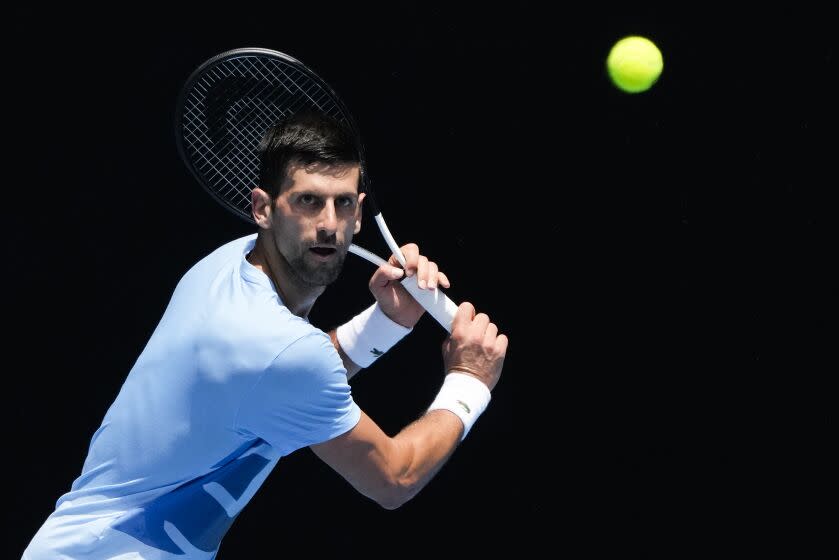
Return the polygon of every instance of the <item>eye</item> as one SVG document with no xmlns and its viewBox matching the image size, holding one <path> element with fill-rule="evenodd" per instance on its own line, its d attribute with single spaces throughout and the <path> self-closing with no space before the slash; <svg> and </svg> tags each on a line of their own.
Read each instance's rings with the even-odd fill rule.
<svg viewBox="0 0 839 560">
<path fill-rule="evenodd" d="M 352 197 L 339 197 L 336 201 L 336 206 L 343 208 L 350 208 L 354 206 L 355 202 Z"/>
<path fill-rule="evenodd" d="M 313 205 L 317 202 L 317 198 L 314 195 L 310 194 L 304 194 L 300 196 L 299 200 L 302 204 L 307 205 Z"/>
</svg>

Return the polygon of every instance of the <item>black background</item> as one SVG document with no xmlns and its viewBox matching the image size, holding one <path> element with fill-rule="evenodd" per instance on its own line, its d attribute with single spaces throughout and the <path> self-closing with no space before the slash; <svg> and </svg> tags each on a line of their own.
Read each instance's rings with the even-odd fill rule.
<svg viewBox="0 0 839 560">
<path fill-rule="evenodd" d="M 371 7 L 229 5 L 223 11 L 94 10 L 17 8 L 8 24 L 14 43 L 5 60 L 6 194 L 4 218 L 7 367 L 5 485 L 10 491 L 8 557 L 17 557 L 81 469 L 89 441 L 165 307 L 176 281 L 194 262 L 222 243 L 252 230 L 207 197 L 178 159 L 171 123 L 179 87 L 198 64 L 224 50 L 255 45 L 287 52 L 315 69 L 345 99 L 364 133 L 380 205 L 397 241 L 416 241 L 451 277 L 450 297 L 485 310 L 510 338 L 508 357 L 491 405 L 442 472 L 412 502 L 387 512 L 362 497 L 305 449 L 283 459 L 222 542 L 221 559 L 299 553 L 397 556 L 410 553 L 461 556 L 501 552 L 578 557 L 748 556 L 756 547 L 800 551 L 826 534 L 824 475 L 832 446 L 827 377 L 835 376 L 836 274 L 835 166 L 836 34 L 826 14 L 802 8 L 742 13 L 693 8 L 572 11 L 519 2 L 503 7 L 458 8 L 426 3 Z M 428 405 L 441 381 L 441 328 L 426 316 L 410 336 L 352 382 L 355 400 L 392 435 Z M 666 66 L 658 84 L 642 95 L 623 94 L 609 83 L 603 65 L 611 44 L 628 33 L 648 36 L 661 48 Z M 349 257 L 343 277 L 320 299 L 311 319 L 325 330 L 369 304 L 370 263 Z M 369 215 L 358 243 L 383 255 L 387 252 Z"/>
</svg>

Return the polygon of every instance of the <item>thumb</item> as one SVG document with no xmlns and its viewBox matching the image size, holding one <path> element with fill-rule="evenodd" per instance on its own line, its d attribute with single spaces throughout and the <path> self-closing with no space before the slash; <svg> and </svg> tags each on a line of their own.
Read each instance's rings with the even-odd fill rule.
<svg viewBox="0 0 839 560">
<path fill-rule="evenodd" d="M 452 324 L 452 332 L 457 327 L 464 326 L 468 326 L 474 318 L 476 313 L 475 307 L 469 301 L 464 301 L 459 305 L 454 317 Z"/>
<path fill-rule="evenodd" d="M 401 268 L 393 266 L 389 264 L 384 264 L 376 270 L 371 278 L 370 285 L 373 286 L 386 286 L 389 282 L 401 279 L 405 272 Z"/>
</svg>

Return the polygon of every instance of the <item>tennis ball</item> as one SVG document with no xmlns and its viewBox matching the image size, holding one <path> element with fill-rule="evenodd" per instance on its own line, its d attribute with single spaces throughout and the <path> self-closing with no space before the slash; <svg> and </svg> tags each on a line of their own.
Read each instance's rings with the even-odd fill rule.
<svg viewBox="0 0 839 560">
<path fill-rule="evenodd" d="M 609 53 L 606 63 L 609 76 L 615 85 L 620 89 L 628 93 L 638 93 L 648 90 L 658 79 L 663 69 L 663 60 L 661 52 L 655 44 L 647 38 L 639 36 L 627 36 L 616 42 Z"/>
</svg>

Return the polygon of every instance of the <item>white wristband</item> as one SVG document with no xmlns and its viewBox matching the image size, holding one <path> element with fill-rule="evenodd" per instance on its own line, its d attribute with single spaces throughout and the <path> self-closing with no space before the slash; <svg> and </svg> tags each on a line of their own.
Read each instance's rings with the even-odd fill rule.
<svg viewBox="0 0 839 560">
<path fill-rule="evenodd" d="M 476 377 L 467 374 L 455 372 L 450 372 L 445 378 L 443 385 L 428 410 L 444 409 L 452 412 L 460 418 L 464 425 L 464 431 L 460 441 L 464 439 L 477 419 L 483 412 L 490 402 L 491 394 L 488 387 Z"/>
<path fill-rule="evenodd" d="M 367 367 L 388 350 L 412 330 L 393 321 L 375 303 L 336 329 L 336 335 L 339 343 L 345 354 L 358 366 Z"/>
</svg>

